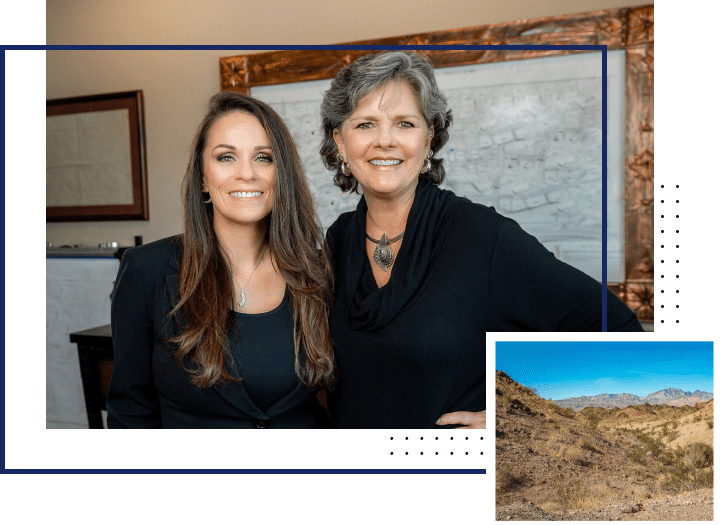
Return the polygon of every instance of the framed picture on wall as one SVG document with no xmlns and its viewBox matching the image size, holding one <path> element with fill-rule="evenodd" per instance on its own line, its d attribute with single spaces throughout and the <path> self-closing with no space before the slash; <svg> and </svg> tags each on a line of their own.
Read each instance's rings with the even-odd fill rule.
<svg viewBox="0 0 722 525">
<path fill-rule="evenodd" d="M 142 90 L 134 91 L 49 100 L 46 103 L 46 222 L 72 221 L 149 220 Z"/>
</svg>

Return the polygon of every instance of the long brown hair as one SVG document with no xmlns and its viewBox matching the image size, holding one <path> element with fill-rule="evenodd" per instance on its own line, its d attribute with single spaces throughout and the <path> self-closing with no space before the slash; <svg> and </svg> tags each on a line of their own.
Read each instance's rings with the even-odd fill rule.
<svg viewBox="0 0 722 525">
<path fill-rule="evenodd" d="M 331 387 L 335 369 L 328 320 L 332 300 L 333 272 L 323 232 L 315 212 L 313 200 L 298 154 L 289 131 L 277 113 L 266 104 L 243 94 L 232 92 L 221 92 L 211 98 L 207 115 L 201 123 L 195 137 L 182 188 L 185 231 L 183 237 L 179 281 L 180 300 L 169 314 L 174 317 L 182 312 L 182 332 L 170 341 L 178 345 L 176 356 L 196 386 L 203 388 L 240 380 L 228 371 L 232 361 L 228 338 L 229 331 L 234 328 L 232 277 L 229 260 L 219 243 L 213 227 L 213 206 L 205 204 L 202 199 L 203 157 L 209 130 L 218 119 L 231 112 L 238 111 L 253 115 L 258 119 L 270 139 L 275 168 L 274 199 L 267 234 L 267 241 L 275 268 L 282 275 L 291 294 L 294 318 L 295 368 L 300 379 L 311 388 Z M 305 348 L 305 360 L 300 349 Z"/>
</svg>

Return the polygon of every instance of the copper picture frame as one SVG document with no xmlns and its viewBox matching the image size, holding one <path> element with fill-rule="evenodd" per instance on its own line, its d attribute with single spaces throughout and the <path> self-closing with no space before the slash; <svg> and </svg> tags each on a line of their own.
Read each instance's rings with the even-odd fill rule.
<svg viewBox="0 0 722 525">
<path fill-rule="evenodd" d="M 641 322 L 653 322 L 654 314 L 654 245 L 653 222 L 654 198 L 654 5 L 649 5 L 527 20 L 341 44 L 358 46 L 423 45 L 606 45 L 608 50 L 621 49 L 625 50 L 625 91 L 626 121 L 624 158 L 625 244 L 623 282 L 608 283 L 608 287 L 636 312 Z M 220 58 L 220 90 L 231 90 L 250 94 L 251 87 L 309 81 L 331 78 L 342 68 L 370 51 L 349 48 L 323 51 L 303 50 L 277 51 Z M 563 49 L 557 50 L 545 48 L 537 50 L 516 50 L 504 52 L 479 50 L 459 52 L 458 48 L 419 52 L 428 54 L 436 68 L 512 60 L 523 60 L 579 52 Z"/>
<path fill-rule="evenodd" d="M 149 220 L 149 213 L 142 90 L 46 100 L 46 113 L 48 129 L 47 201 L 46 212 L 46 222 L 129 220 Z M 66 117 L 61 125 L 51 125 L 51 117 Z M 51 142 L 57 142 L 57 154 L 51 154 Z M 58 168 L 51 166 L 53 155 L 57 160 Z"/>
</svg>

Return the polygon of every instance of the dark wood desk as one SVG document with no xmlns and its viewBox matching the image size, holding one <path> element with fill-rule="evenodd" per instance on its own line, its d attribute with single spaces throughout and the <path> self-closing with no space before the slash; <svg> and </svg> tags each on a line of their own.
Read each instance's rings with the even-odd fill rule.
<svg viewBox="0 0 722 525">
<path fill-rule="evenodd" d="M 114 355 L 111 332 L 111 324 L 102 326 L 70 334 L 70 342 L 78 344 L 79 362 L 88 419 L 89 428 L 104 428 L 102 410 L 106 410 L 106 399 L 112 373 Z"/>
</svg>

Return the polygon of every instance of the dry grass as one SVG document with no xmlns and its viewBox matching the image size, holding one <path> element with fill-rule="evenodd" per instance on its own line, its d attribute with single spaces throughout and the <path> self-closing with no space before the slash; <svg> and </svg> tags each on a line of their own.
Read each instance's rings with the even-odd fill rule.
<svg viewBox="0 0 722 525">
<path fill-rule="evenodd" d="M 566 512 L 571 510 L 588 509 L 598 508 L 605 501 L 611 500 L 613 497 L 612 491 L 607 487 L 603 485 L 598 485 L 591 487 L 587 487 L 580 480 L 570 482 L 562 483 L 553 488 L 550 497 L 544 502 L 540 506 L 543 510 L 548 511 Z"/>
<path fill-rule="evenodd" d="M 515 464 L 512 463 L 497 469 L 496 474 L 496 489 L 497 495 L 503 495 L 524 483 L 524 476 L 514 472 L 515 468 Z"/>
<path fill-rule="evenodd" d="M 580 447 L 576 445 L 571 445 L 566 448 L 563 453 L 563 456 L 566 461 L 573 464 L 581 465 L 585 465 L 588 463 L 585 459 L 584 453 Z"/>
</svg>

